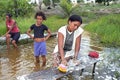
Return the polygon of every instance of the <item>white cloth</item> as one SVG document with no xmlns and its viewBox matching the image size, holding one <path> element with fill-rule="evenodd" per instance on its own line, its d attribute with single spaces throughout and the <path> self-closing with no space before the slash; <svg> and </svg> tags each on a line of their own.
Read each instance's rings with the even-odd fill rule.
<svg viewBox="0 0 120 80">
<path fill-rule="evenodd" d="M 84 30 L 80 27 L 78 29 L 74 31 L 74 36 L 72 48 L 72 53 L 74 53 L 75 45 L 76 38 L 80 35 L 81 35 Z M 57 31 L 63 34 L 64 38 L 64 42 L 63 45 L 65 43 L 66 35 L 66 33 L 67 25 L 63 26 Z M 57 53 L 58 51 L 58 45 L 56 45 L 54 50 L 53 53 Z M 57 36 L 58 38 L 58 35 Z"/>
</svg>

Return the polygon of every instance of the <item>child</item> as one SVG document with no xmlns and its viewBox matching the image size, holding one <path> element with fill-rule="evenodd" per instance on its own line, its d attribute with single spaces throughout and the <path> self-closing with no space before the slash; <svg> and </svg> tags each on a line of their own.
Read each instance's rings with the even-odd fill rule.
<svg viewBox="0 0 120 80">
<path fill-rule="evenodd" d="M 42 58 L 42 62 L 43 60 L 42 66 L 45 66 L 46 64 L 46 56 L 47 52 L 46 47 L 46 40 L 50 37 L 51 33 L 47 26 L 41 23 L 45 20 L 46 20 L 45 14 L 42 12 L 37 12 L 35 15 L 36 23 L 32 25 L 28 31 L 27 32 L 27 33 L 30 37 L 31 38 L 34 40 L 34 55 L 36 60 L 36 64 L 37 63 L 41 62 L 39 60 L 39 56 L 43 57 Z M 44 31 L 47 31 L 48 34 L 45 38 L 44 36 Z M 29 33 L 33 30 L 34 32 L 34 37 Z"/>
<path fill-rule="evenodd" d="M 80 49 L 81 35 L 83 33 L 83 29 L 79 26 L 82 24 L 82 18 L 80 16 L 76 15 L 71 15 L 73 16 L 70 16 L 68 20 L 68 24 L 64 26 L 61 27 L 58 31 L 58 36 L 57 34 L 58 38 L 58 42 L 57 40 L 58 45 L 56 45 L 53 53 L 54 59 L 54 66 L 57 67 L 59 63 L 60 64 L 61 63 L 67 65 L 67 61 L 72 57 L 75 59 L 79 58 L 78 57 L 79 51 Z"/>
<path fill-rule="evenodd" d="M 18 42 L 20 35 L 20 31 L 17 24 L 15 20 L 12 19 L 12 15 L 9 13 L 7 14 L 6 15 L 6 24 L 7 32 L 5 33 L 7 46 L 8 50 L 10 47 L 9 43 L 10 45 L 10 38 L 12 38 L 12 41 L 11 41 L 14 47 L 17 48 L 17 44 L 16 43 Z"/>
</svg>

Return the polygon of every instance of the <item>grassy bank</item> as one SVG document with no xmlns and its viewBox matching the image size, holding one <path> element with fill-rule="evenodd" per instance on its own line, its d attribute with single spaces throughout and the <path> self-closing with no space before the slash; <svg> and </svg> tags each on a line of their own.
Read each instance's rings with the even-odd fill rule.
<svg viewBox="0 0 120 80">
<path fill-rule="evenodd" d="M 46 21 L 42 22 L 49 27 L 52 32 L 56 32 L 58 29 L 60 27 L 66 24 L 67 24 L 67 19 L 62 19 L 57 16 L 52 16 L 48 17 Z M 35 23 L 34 15 L 29 16 L 31 17 L 22 17 L 14 18 L 19 26 L 21 33 L 26 33 L 26 32 L 29 28 L 31 25 Z M 5 21 L 6 20 L 1 21 L 0 30 L 0 36 L 4 34 L 5 34 L 6 30 Z"/>
<path fill-rule="evenodd" d="M 85 30 L 89 31 L 93 34 L 91 35 L 93 39 L 94 38 L 96 37 L 96 39 L 99 39 L 100 43 L 104 44 L 106 46 L 120 46 L 120 36 L 119 38 L 120 32 L 120 25 L 119 27 L 120 23 L 120 19 L 119 21 L 120 17 L 120 14 L 112 14 L 110 15 L 101 17 L 100 19 L 93 21 L 85 27 Z"/>
<path fill-rule="evenodd" d="M 44 21 L 43 24 L 44 24 L 49 27 L 49 28 L 52 32 L 56 32 L 58 28 L 66 24 L 67 22 L 66 23 L 67 19 L 62 19 L 57 16 L 51 16 L 46 18 L 48 19 Z M 28 30 L 30 26 L 36 22 L 35 18 L 34 20 L 34 15 L 28 18 L 18 18 L 17 21 L 19 26 L 22 33 L 24 33 Z"/>
<path fill-rule="evenodd" d="M 80 4 L 74 9 L 73 9 L 71 13 L 80 15 L 81 17 L 82 15 L 83 23 L 89 23 L 85 28 L 85 30 L 87 30 L 93 33 L 97 34 L 97 38 L 99 42 L 105 44 L 103 45 L 112 46 L 120 46 L 120 37 L 119 39 L 120 32 L 119 34 L 120 26 L 119 28 L 120 23 L 119 18 L 120 18 L 120 14 L 116 14 L 116 12 L 118 13 L 120 5 L 118 4 L 113 4 L 109 6 L 96 5 L 93 7 L 92 5 L 84 4 Z M 52 32 L 56 32 L 60 27 L 66 24 L 67 24 L 67 18 L 64 19 L 60 18 L 60 15 L 56 16 L 57 15 L 53 15 L 48 17 L 47 16 L 47 20 L 43 22 L 43 23 L 49 27 Z M 21 33 L 26 33 L 26 32 L 29 28 L 31 25 L 35 23 L 34 15 L 32 12 L 30 16 L 14 18 L 17 22 L 19 26 Z M 0 21 L 1 21 L 0 28 L 0 36 L 4 34 L 5 34 L 6 30 L 5 21 L 5 19 L 1 18 Z M 92 35 L 92 39 L 94 36 L 95 35 Z M 112 14 L 113 13 L 115 14 Z M 109 14 L 111 15 L 108 15 Z M 109 16 L 106 16 L 107 15 Z"/>
</svg>

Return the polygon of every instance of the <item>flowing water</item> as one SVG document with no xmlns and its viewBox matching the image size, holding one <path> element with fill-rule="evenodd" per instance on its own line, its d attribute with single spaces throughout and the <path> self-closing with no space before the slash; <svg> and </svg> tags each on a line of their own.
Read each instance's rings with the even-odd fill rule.
<svg viewBox="0 0 120 80">
<path fill-rule="evenodd" d="M 38 71 L 43 69 L 40 65 L 36 65 L 34 60 L 33 51 L 33 43 L 29 43 L 27 44 L 19 45 L 18 49 L 14 49 L 11 45 L 11 47 L 8 51 L 6 48 L 6 45 L 4 45 L 0 46 L 0 80 L 16 80 L 16 77 L 26 74 L 29 74 L 33 72 Z M 94 80 L 116 80 L 120 80 L 120 49 L 118 48 L 105 48 L 93 45 L 90 44 L 90 40 L 89 36 L 84 35 L 82 38 L 81 44 L 81 48 L 80 53 L 82 55 L 88 55 L 89 51 L 93 51 L 94 50 L 100 53 L 100 57 L 103 57 L 103 61 L 98 62 L 97 65 Z M 76 75 L 78 74 L 66 76 L 60 79 L 63 80 L 93 80 L 91 77 L 91 68 L 85 69 L 82 76 Z M 47 63 L 46 68 L 48 68 L 52 66 L 52 60 L 53 62 L 52 54 L 51 54 L 56 44 L 56 38 L 50 38 L 47 42 L 47 48 L 48 52 L 47 59 Z"/>
</svg>

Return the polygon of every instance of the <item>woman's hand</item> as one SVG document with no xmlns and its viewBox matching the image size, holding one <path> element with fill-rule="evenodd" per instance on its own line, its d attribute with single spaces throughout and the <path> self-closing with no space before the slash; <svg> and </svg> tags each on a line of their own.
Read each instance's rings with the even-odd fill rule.
<svg viewBox="0 0 120 80">
<path fill-rule="evenodd" d="M 77 60 L 77 56 L 75 54 L 73 58 L 75 60 Z"/>
<path fill-rule="evenodd" d="M 62 64 L 67 65 L 67 60 L 65 59 L 64 58 L 61 62 Z"/>
</svg>

